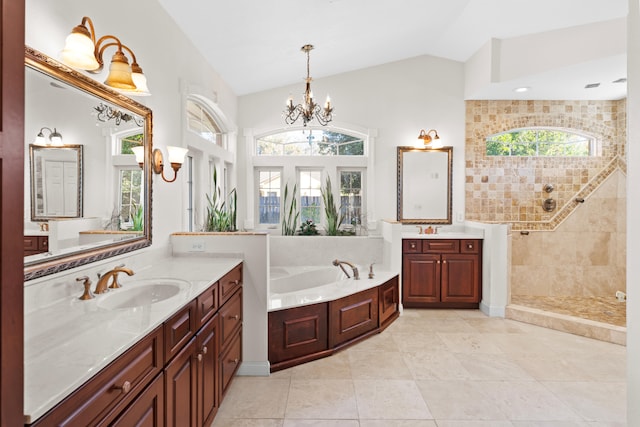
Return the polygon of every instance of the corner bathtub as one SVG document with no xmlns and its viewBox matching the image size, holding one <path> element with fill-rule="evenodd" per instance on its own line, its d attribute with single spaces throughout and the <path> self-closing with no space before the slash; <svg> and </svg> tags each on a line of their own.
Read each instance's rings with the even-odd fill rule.
<svg viewBox="0 0 640 427">
<path fill-rule="evenodd" d="M 348 346 L 381 332 L 399 316 L 399 294 L 398 273 L 387 271 L 376 271 L 373 279 L 368 279 L 368 270 L 359 269 L 361 279 L 347 278 L 337 266 L 308 266 L 304 267 L 271 267 L 270 276 L 268 310 L 269 361 L 273 372 L 330 355 Z"/>
<path fill-rule="evenodd" d="M 347 278 L 339 267 L 329 266 L 300 266 L 296 267 L 271 267 L 270 272 L 269 298 L 268 311 L 278 310 L 338 299 L 368 289 L 379 286 L 398 274 L 387 271 L 377 271 L 374 265 L 374 279 L 368 279 L 368 268 L 358 266 L 360 280 L 355 280 L 349 267 L 345 266 L 351 278 Z"/>
</svg>

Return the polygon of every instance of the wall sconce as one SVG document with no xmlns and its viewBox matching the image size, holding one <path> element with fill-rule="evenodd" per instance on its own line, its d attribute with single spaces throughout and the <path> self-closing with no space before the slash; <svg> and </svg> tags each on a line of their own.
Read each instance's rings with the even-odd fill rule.
<svg viewBox="0 0 640 427">
<path fill-rule="evenodd" d="M 430 146 L 430 148 L 438 148 L 442 147 L 442 143 L 440 142 L 440 138 L 435 128 L 428 131 L 423 130 L 420 131 L 418 138 L 419 139 L 423 140 L 423 146 Z"/>
<path fill-rule="evenodd" d="M 164 172 L 164 161 L 162 151 L 159 149 L 154 149 L 152 153 L 152 169 L 155 174 L 160 174 L 164 181 L 170 183 L 175 181 L 177 177 L 177 174 L 183 162 L 188 149 L 180 147 L 171 146 L 167 146 L 168 154 L 168 159 L 174 172 L 174 177 L 170 180 L 165 177 Z M 144 146 L 138 146 L 132 148 L 139 166 L 143 169 L 144 163 Z"/>
<path fill-rule="evenodd" d="M 133 51 L 116 37 L 112 35 L 104 35 L 96 42 L 95 30 L 90 17 L 83 17 L 81 23 L 72 29 L 71 34 L 65 39 L 65 46 L 61 53 L 62 62 L 71 67 L 82 69 L 94 73 L 99 73 L 104 67 L 103 55 L 106 48 L 116 45 L 117 49 L 111 60 L 108 76 L 104 83 L 108 86 L 124 91 L 131 95 L 144 96 L 150 95 L 146 79 Z M 131 67 L 124 53 L 123 49 L 130 54 L 132 61 Z"/>
<path fill-rule="evenodd" d="M 35 142 L 36 145 L 42 145 L 63 146 L 62 138 L 62 134 L 58 133 L 55 127 L 53 131 L 47 127 L 42 127 L 36 137 Z M 49 142 L 47 142 L 43 133 L 45 130 L 49 131 Z"/>
</svg>

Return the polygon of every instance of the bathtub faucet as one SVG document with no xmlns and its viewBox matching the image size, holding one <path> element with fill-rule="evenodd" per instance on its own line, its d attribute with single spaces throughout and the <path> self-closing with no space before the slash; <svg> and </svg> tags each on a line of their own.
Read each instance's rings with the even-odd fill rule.
<svg viewBox="0 0 640 427">
<path fill-rule="evenodd" d="M 340 267 L 347 277 L 349 278 L 351 277 L 345 269 L 343 265 L 344 264 L 350 266 L 353 272 L 353 275 L 355 280 L 359 280 L 359 273 L 357 267 L 353 264 L 349 262 L 345 261 L 341 261 L 337 259 L 333 261 L 333 265 L 336 266 Z"/>
</svg>

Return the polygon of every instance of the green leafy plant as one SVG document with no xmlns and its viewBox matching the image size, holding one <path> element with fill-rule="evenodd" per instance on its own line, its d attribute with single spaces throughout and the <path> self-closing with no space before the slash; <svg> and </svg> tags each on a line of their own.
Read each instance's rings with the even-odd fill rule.
<svg viewBox="0 0 640 427">
<path fill-rule="evenodd" d="M 290 236 L 295 235 L 296 231 L 296 226 L 300 213 L 297 209 L 297 202 L 296 198 L 297 184 L 294 185 L 288 209 L 286 208 L 287 204 L 288 196 L 288 184 L 286 184 L 284 191 L 283 206 L 286 210 L 286 216 L 283 216 L 282 223 L 282 235 Z"/>
<path fill-rule="evenodd" d="M 316 224 L 310 219 L 308 219 L 302 223 L 297 233 L 299 235 L 318 235 L 319 233 L 316 227 Z"/>
<path fill-rule="evenodd" d="M 235 187 L 229 194 L 229 202 L 228 206 L 221 195 L 221 191 L 217 184 L 217 173 L 214 168 L 213 181 L 213 186 L 214 190 L 212 196 L 206 195 L 208 204 L 204 227 L 205 231 L 209 231 L 228 232 L 237 231 L 236 223 L 237 217 L 237 193 Z"/>
<path fill-rule="evenodd" d="M 138 205 L 134 203 L 133 204 L 134 211 L 133 214 L 133 226 L 132 230 L 137 231 L 141 231 L 143 230 L 144 222 L 144 210 L 142 205 Z"/>
<path fill-rule="evenodd" d="M 327 177 L 325 188 L 320 190 L 324 204 L 325 215 L 327 223 L 326 228 L 326 235 L 331 236 L 335 236 L 340 235 L 339 228 L 344 219 L 343 215 L 335 204 L 331 187 L 331 182 L 329 177 Z"/>
</svg>

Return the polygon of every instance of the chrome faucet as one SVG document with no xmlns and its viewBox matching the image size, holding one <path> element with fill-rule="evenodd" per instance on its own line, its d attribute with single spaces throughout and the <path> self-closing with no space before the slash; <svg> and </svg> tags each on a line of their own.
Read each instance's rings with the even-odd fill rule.
<svg viewBox="0 0 640 427">
<path fill-rule="evenodd" d="M 130 276 L 134 275 L 134 272 L 130 269 L 124 267 L 124 264 L 115 267 L 111 270 L 103 274 L 98 274 L 99 279 L 96 286 L 94 293 L 99 294 L 107 292 L 109 287 L 113 289 L 122 287 L 117 280 L 118 273 L 123 272 Z M 111 285 L 108 284 L 111 279 Z"/>
<path fill-rule="evenodd" d="M 355 281 L 360 279 L 359 274 L 357 267 L 353 264 L 349 262 L 345 261 L 341 261 L 337 259 L 333 261 L 333 265 L 336 266 L 340 267 L 347 277 L 347 278 L 351 278 L 351 277 L 345 269 L 343 265 L 344 264 L 345 264 L 351 267 Z"/>
</svg>

